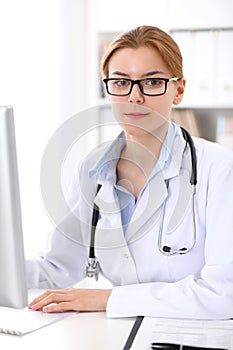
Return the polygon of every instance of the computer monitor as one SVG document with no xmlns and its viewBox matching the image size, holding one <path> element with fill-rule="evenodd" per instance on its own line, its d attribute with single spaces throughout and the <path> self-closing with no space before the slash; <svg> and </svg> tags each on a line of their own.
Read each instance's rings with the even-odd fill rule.
<svg viewBox="0 0 233 350">
<path fill-rule="evenodd" d="M 14 121 L 13 108 L 9 106 L 0 106 L 0 306 L 5 306 L 15 308 L 24 308 L 27 304 L 27 294 L 25 268 L 24 250 L 21 215 L 17 160 Z"/>
</svg>

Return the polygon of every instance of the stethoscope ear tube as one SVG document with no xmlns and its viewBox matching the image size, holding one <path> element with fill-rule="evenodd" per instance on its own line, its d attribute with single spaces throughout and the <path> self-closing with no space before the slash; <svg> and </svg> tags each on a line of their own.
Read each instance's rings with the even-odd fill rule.
<svg viewBox="0 0 233 350">
<path fill-rule="evenodd" d="M 192 185 L 196 186 L 197 182 L 197 163 L 196 152 L 193 140 L 190 134 L 184 128 L 180 127 L 184 138 L 188 144 L 190 148 L 191 159 L 192 165 L 192 170 L 190 180 L 191 185 Z"/>
<path fill-rule="evenodd" d="M 98 206 L 94 203 L 92 218 L 91 229 L 90 245 L 89 252 L 89 258 L 95 258 L 95 232 L 99 217 L 99 210 Z M 96 194 L 98 193 L 101 187 L 101 184 L 98 184 Z"/>
<path fill-rule="evenodd" d="M 91 230 L 90 243 L 88 260 L 84 267 L 84 273 L 85 277 L 95 277 L 96 280 L 98 280 L 99 272 L 99 264 L 97 259 L 95 256 L 95 232 L 99 217 L 99 207 L 94 203 L 92 218 L 91 226 Z M 98 183 L 96 194 L 98 193 L 101 187 L 100 183 L 99 185 Z"/>
</svg>

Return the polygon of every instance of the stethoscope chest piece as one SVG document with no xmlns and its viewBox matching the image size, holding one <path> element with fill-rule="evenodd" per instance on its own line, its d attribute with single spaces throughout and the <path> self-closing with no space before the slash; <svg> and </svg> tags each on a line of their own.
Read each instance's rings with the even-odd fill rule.
<svg viewBox="0 0 233 350">
<path fill-rule="evenodd" d="M 90 258 L 89 256 L 88 261 L 84 268 L 84 273 L 85 277 L 95 277 L 96 281 L 98 280 L 99 274 L 99 264 L 96 258 Z"/>
</svg>

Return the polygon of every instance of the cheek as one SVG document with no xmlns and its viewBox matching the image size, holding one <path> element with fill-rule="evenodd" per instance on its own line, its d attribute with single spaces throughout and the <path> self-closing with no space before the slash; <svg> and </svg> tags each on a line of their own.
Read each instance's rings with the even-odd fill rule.
<svg viewBox="0 0 233 350">
<path fill-rule="evenodd" d="M 112 103 L 127 103 L 128 101 L 128 96 L 120 96 L 122 97 L 109 95 L 107 97 L 109 102 Z"/>
<path fill-rule="evenodd" d="M 154 97 L 154 98 L 147 101 L 145 101 L 145 105 L 149 108 L 150 108 L 159 114 L 163 115 L 165 117 L 169 117 L 173 103 L 174 96 L 172 95 L 165 94 L 165 95 Z"/>
</svg>

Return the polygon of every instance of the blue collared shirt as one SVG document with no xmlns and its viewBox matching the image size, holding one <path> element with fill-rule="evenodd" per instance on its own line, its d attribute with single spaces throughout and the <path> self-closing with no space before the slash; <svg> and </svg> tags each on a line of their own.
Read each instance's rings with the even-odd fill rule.
<svg viewBox="0 0 233 350">
<path fill-rule="evenodd" d="M 99 183 L 110 182 L 115 189 L 118 198 L 121 211 L 121 217 L 123 229 L 125 231 L 138 204 L 152 177 L 154 177 L 158 172 L 162 170 L 168 161 L 170 156 L 172 147 L 176 136 L 178 132 L 179 128 L 176 124 L 170 122 L 167 134 L 161 149 L 160 155 L 158 160 L 155 166 L 140 193 L 136 202 L 134 195 L 128 191 L 123 187 L 116 184 L 116 169 L 117 163 L 120 157 L 121 152 L 124 147 L 126 143 L 124 132 L 121 133 L 106 150 L 103 155 L 98 161 L 94 167 L 94 168 L 90 170 L 89 175 L 91 176 L 97 172 L 97 178 Z"/>
</svg>

